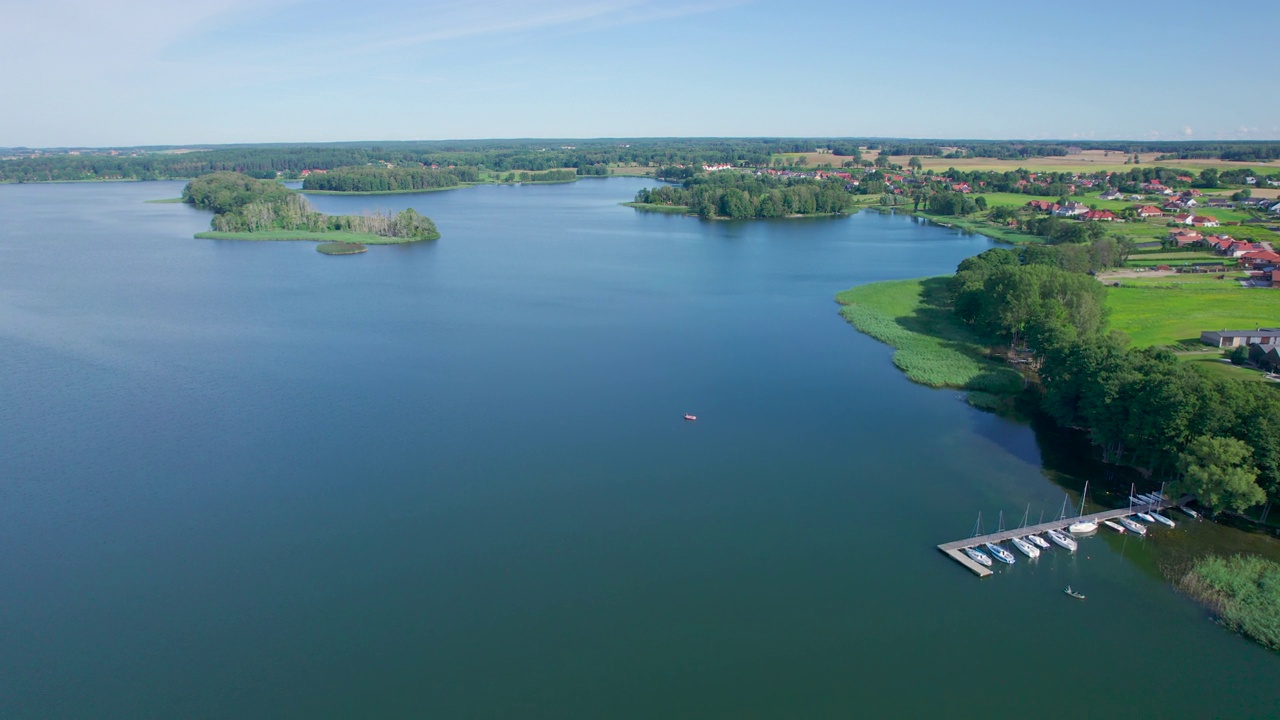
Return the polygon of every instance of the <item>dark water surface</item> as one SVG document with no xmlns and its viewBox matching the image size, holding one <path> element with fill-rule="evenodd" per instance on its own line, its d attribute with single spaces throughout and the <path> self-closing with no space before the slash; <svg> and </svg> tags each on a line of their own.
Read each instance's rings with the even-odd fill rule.
<svg viewBox="0 0 1280 720">
<path fill-rule="evenodd" d="M 848 328 L 831 300 L 836 291 L 867 281 L 945 273 L 988 241 L 877 214 L 818 221 L 711 223 L 620 208 L 644 181 L 615 179 L 554 186 L 484 187 L 426 195 L 312 199 L 325 212 L 414 207 L 436 219 L 441 241 L 328 258 L 310 244 L 192 240 L 209 216 L 186 206 L 142 203 L 179 194 L 180 183 L 0 186 L 0 716 L 7 718 L 437 718 L 1270 717 L 1280 715 L 1280 658 L 1220 629 L 1158 577 L 1149 558 L 1163 531 L 1144 541 L 1098 535 L 1075 558 L 1053 553 L 980 582 L 933 547 L 968 534 L 977 510 L 1057 514 L 1063 490 L 1044 477 L 1033 430 L 907 382 L 889 363 L 890 350 Z M 1062 595 L 1068 582 L 1089 594 L 1083 604 Z"/>
</svg>

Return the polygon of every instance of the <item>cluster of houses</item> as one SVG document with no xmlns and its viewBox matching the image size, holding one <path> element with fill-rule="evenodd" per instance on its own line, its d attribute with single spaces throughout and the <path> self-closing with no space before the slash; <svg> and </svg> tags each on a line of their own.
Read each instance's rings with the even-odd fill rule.
<svg viewBox="0 0 1280 720">
<path fill-rule="evenodd" d="M 1247 346 L 1249 360 L 1260 368 L 1273 373 L 1280 371 L 1280 328 L 1259 328 L 1251 331 L 1240 330 L 1205 331 L 1201 333 L 1201 341 L 1218 348 L 1227 349 Z"/>
</svg>

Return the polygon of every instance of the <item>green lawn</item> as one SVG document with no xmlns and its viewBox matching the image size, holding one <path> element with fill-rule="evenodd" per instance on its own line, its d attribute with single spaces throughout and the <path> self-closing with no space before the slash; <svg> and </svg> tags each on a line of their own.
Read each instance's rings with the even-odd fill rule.
<svg viewBox="0 0 1280 720">
<path fill-rule="evenodd" d="M 1265 382 L 1264 373 L 1257 369 L 1234 365 L 1229 362 L 1223 362 L 1222 352 L 1210 352 L 1208 353 L 1178 353 L 1178 360 L 1195 366 L 1211 374 L 1220 375 L 1227 378 L 1253 382 Z"/>
<path fill-rule="evenodd" d="M 1207 330 L 1240 329 L 1274 326 L 1280 321 L 1280 289 L 1244 288 L 1231 282 L 1218 285 L 1201 283 L 1174 287 L 1157 287 L 1125 286 L 1108 288 L 1107 305 L 1111 311 L 1110 326 L 1131 335 L 1136 346 L 1167 345 L 1185 341 L 1197 342 L 1201 332 Z"/>
<path fill-rule="evenodd" d="M 895 348 L 893 363 L 913 381 L 935 387 L 952 387 L 1000 393 L 1018 392 L 1023 386 L 1022 377 L 1007 366 L 984 358 L 986 343 L 952 313 L 946 277 L 880 282 L 859 286 L 836 295 L 843 317 L 860 331 Z"/>
<path fill-rule="evenodd" d="M 354 243 L 368 245 L 404 244 L 421 240 L 385 237 L 376 235 L 341 231 L 319 232 L 296 230 L 274 230 L 257 232 L 226 232 L 210 231 L 198 233 L 194 237 L 201 239 L 219 239 L 265 241 L 290 241 L 295 240 Z"/>
</svg>

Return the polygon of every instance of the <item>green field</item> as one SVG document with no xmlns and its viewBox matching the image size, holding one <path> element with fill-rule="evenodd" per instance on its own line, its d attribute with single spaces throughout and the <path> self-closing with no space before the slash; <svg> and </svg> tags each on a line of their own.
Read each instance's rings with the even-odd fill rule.
<svg viewBox="0 0 1280 720">
<path fill-rule="evenodd" d="M 952 313 L 946 277 L 879 282 L 856 287 L 836 295 L 843 317 L 860 331 L 895 348 L 893 363 L 915 382 L 935 387 L 952 387 L 998 393 L 1012 393 L 1022 389 L 1023 381 L 1019 374 L 1005 365 L 985 359 L 986 343 Z"/>
<path fill-rule="evenodd" d="M 1108 287 L 1107 305 L 1111 312 L 1110 326 L 1132 336 L 1135 346 L 1170 345 L 1182 342 L 1197 342 L 1203 330 L 1248 329 L 1280 325 L 1280 289 L 1244 288 L 1232 283 L 1217 285 L 1202 283 L 1175 287 L 1134 286 Z"/>
<path fill-rule="evenodd" d="M 194 236 L 199 239 L 215 239 L 265 241 L 310 241 L 352 243 L 370 245 L 402 244 L 424 240 L 438 239 L 439 235 L 434 238 L 419 238 L 411 239 L 386 237 L 369 234 L 341 231 L 319 232 L 296 230 L 273 230 L 256 232 L 227 232 L 209 231 L 198 233 Z"/>
</svg>

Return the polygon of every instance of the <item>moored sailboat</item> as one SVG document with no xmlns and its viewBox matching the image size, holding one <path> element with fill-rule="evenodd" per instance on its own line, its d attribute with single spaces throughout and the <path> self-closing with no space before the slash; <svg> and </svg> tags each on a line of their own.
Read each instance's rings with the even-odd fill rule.
<svg viewBox="0 0 1280 720">
<path fill-rule="evenodd" d="M 1110 520 L 1104 520 L 1103 523 L 1108 527 L 1122 534 L 1126 532 L 1124 527 Z"/>
<path fill-rule="evenodd" d="M 987 567 L 992 567 L 992 562 L 991 558 L 976 548 L 971 547 L 969 548 L 964 548 L 964 551 L 968 557 L 978 563 Z"/>
<path fill-rule="evenodd" d="M 991 542 L 987 542 L 983 545 L 995 558 L 1006 564 L 1014 564 L 1016 561 L 1016 557 L 1006 549 L 997 544 Z"/>
<path fill-rule="evenodd" d="M 1083 510 L 1087 496 L 1088 486 L 1088 481 L 1086 481 L 1078 514 L 1079 519 L 1068 527 L 1068 531 L 1074 534 L 1085 534 L 1095 532 L 1098 526 L 1096 522 L 1083 520 Z"/>
<path fill-rule="evenodd" d="M 1014 537 L 1010 541 L 1018 550 L 1032 560 L 1040 556 L 1040 549 L 1022 538 Z"/>
<path fill-rule="evenodd" d="M 1054 543 L 1072 552 L 1076 551 L 1078 547 L 1076 540 L 1067 535 L 1056 530 L 1049 530 L 1045 532 Z"/>
<path fill-rule="evenodd" d="M 1123 527 L 1131 532 L 1141 535 L 1146 535 L 1146 527 L 1134 521 L 1127 517 L 1123 517 L 1118 519 L 1120 523 Z"/>
</svg>

